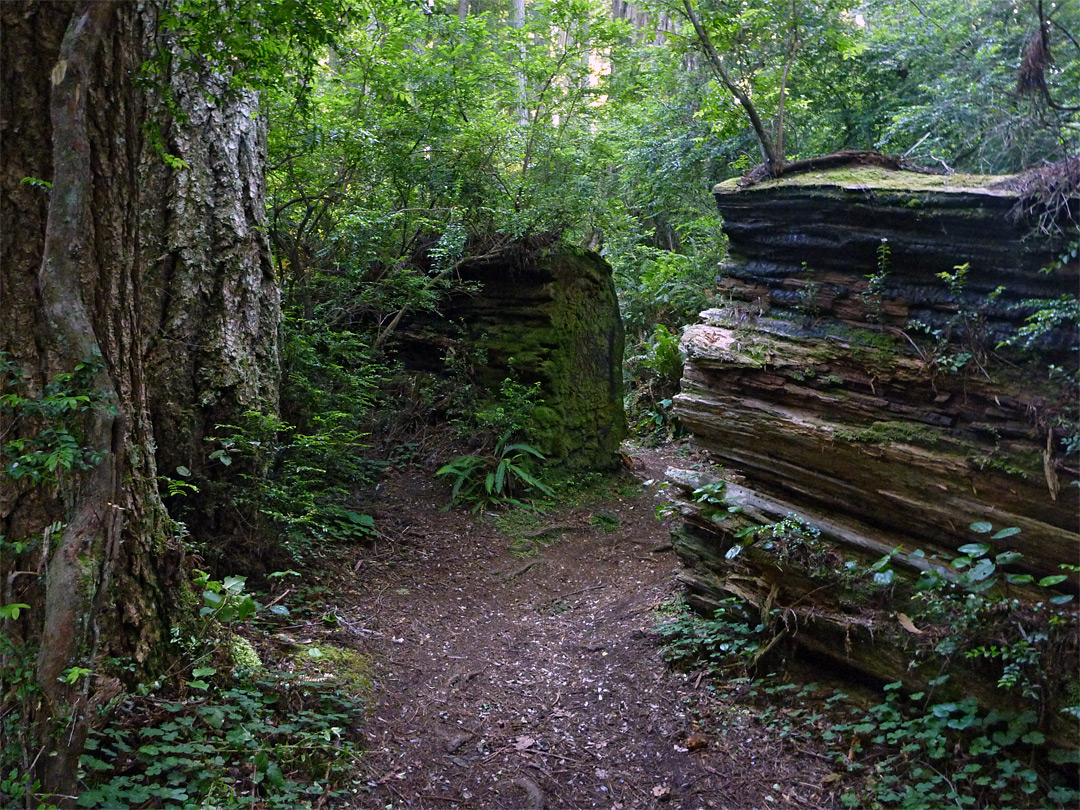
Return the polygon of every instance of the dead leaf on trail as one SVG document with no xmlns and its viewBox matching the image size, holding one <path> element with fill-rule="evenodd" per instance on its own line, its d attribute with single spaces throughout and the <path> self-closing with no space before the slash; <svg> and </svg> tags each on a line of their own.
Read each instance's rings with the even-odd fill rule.
<svg viewBox="0 0 1080 810">
<path fill-rule="evenodd" d="M 687 737 L 684 744 L 689 751 L 696 751 L 704 748 L 708 746 L 709 742 L 708 738 L 700 734 L 694 734 Z"/>
<path fill-rule="evenodd" d="M 670 799 L 671 795 L 670 785 L 657 785 L 652 790 L 653 796 L 659 800 L 664 801 Z"/>
<path fill-rule="evenodd" d="M 514 745 L 516 750 L 523 751 L 535 745 L 535 739 L 524 735 L 517 738 Z"/>
<path fill-rule="evenodd" d="M 907 631 L 914 634 L 921 634 L 925 632 L 917 628 L 906 614 L 902 613 L 898 613 L 897 618 L 902 627 Z"/>
</svg>

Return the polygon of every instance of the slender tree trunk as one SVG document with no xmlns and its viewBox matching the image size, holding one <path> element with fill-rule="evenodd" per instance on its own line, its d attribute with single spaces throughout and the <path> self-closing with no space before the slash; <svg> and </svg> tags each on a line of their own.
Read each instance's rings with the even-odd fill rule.
<svg viewBox="0 0 1080 810">
<path fill-rule="evenodd" d="M 5 34 L 3 134 L 6 153 L 2 195 L 5 221 L 9 210 L 29 229 L 4 242 L 0 274 L 5 322 L 26 324 L 26 332 L 3 331 L 2 347 L 27 374 L 31 389 L 40 390 L 47 379 L 87 361 L 98 365 L 88 391 L 97 404 L 82 420 L 82 446 L 102 459 L 92 469 L 61 474 L 46 491 L 1 478 L 0 533 L 15 541 L 48 534 L 47 528 L 58 520 L 50 548 L 38 547 L 20 559 L 3 559 L 4 566 L 35 574 L 19 576 L 18 599 L 32 605 L 28 623 L 17 631 L 38 646 L 34 680 L 42 687 L 40 703 L 29 708 L 37 745 L 36 771 L 46 793 L 55 793 L 66 807 L 72 800 L 78 757 L 95 705 L 116 690 L 100 666 L 105 658 L 122 656 L 142 672 L 158 663 L 179 588 L 181 551 L 166 533 L 165 514 L 158 496 L 147 402 L 139 314 L 142 291 L 139 166 L 144 105 L 136 80 L 147 53 L 144 19 L 136 3 L 2 3 Z M 28 190 L 44 195 L 44 189 L 18 185 L 17 175 L 30 168 L 52 184 L 44 217 L 27 198 Z M 36 434 L 35 426 L 26 421 L 9 424 L 6 440 Z M 63 677 L 75 666 L 91 671 L 89 678 Z M 46 80 L 25 68 L 46 69 Z"/>
<path fill-rule="evenodd" d="M 527 127 L 530 122 L 530 118 L 528 106 L 526 69 L 527 51 L 524 41 L 521 42 L 519 53 L 519 66 L 517 71 L 518 93 L 518 117 L 520 126 Z M 519 31 L 525 27 L 525 0 L 512 0 L 511 26 Z"/>
<path fill-rule="evenodd" d="M 784 167 L 784 156 L 768 133 L 753 102 L 734 80 L 726 68 L 722 58 L 716 50 L 707 31 L 702 24 L 689 0 L 682 0 L 687 18 L 693 26 L 699 43 L 718 80 L 736 99 L 743 108 L 751 124 L 771 176 L 779 176 Z"/>
</svg>

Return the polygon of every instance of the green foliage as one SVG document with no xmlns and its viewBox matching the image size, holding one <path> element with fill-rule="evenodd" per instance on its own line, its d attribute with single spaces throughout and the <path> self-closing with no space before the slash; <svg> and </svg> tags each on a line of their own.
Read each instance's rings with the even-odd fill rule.
<svg viewBox="0 0 1080 810">
<path fill-rule="evenodd" d="M 72 372 L 58 374 L 38 392 L 33 392 L 23 372 L 6 353 L 0 352 L 0 376 L 7 390 L 0 394 L 0 415 L 4 415 L 4 433 L 0 435 L 0 458 L 7 476 L 14 480 L 25 479 L 35 484 L 54 483 L 63 476 L 74 471 L 91 469 L 102 461 L 101 453 L 83 445 L 83 416 L 94 409 L 111 407 L 94 390 L 94 378 L 102 368 L 101 358 L 89 358 L 78 363 Z"/>
<path fill-rule="evenodd" d="M 506 27 L 495 12 L 475 14 L 464 20 L 411 4 L 375 0 L 358 4 L 362 25 L 351 26 L 311 82 L 307 105 L 297 106 L 289 94 L 271 94 L 271 160 L 271 230 L 292 301 L 303 297 L 312 279 L 329 279 L 341 293 L 333 303 L 354 330 L 374 329 L 379 347 L 407 313 L 431 308 L 447 290 L 456 287 L 453 270 L 462 258 L 495 250 L 516 239 L 537 234 L 591 234 L 605 176 L 599 158 L 605 151 L 592 132 L 608 113 L 605 105 L 589 103 L 602 97 L 606 78 L 589 70 L 588 53 L 618 47 L 622 27 L 587 0 L 546 0 L 530 4 L 524 28 Z"/>
<path fill-rule="evenodd" d="M 891 267 L 891 249 L 886 238 L 882 238 L 881 242 L 876 250 L 877 260 L 877 271 L 867 277 L 868 283 L 867 291 L 863 294 L 863 298 L 868 301 L 870 309 L 868 320 L 873 323 L 882 323 L 884 315 L 884 297 Z"/>
<path fill-rule="evenodd" d="M 108 720 L 91 731 L 80 762 L 78 808 L 218 808 L 225 810 L 254 807 L 286 809 L 320 807 L 327 801 L 351 801 L 361 789 L 356 776 L 360 750 L 356 724 L 366 686 L 347 666 L 335 666 L 334 673 L 311 676 L 303 664 L 291 675 L 265 669 L 252 645 L 236 632 L 264 609 L 246 590 L 243 576 L 215 580 L 203 571 L 195 571 L 195 585 L 202 592 L 198 618 L 185 628 L 175 627 L 171 636 L 181 665 L 108 705 Z M 76 680 L 91 674 L 84 668 L 72 668 L 64 676 Z M 266 615 L 289 615 L 284 606 L 275 604 Z M 272 581 L 297 574 L 293 570 L 270 575 Z M 328 653 L 338 659 L 352 662 L 348 653 Z"/>
<path fill-rule="evenodd" d="M 886 700 L 865 711 L 856 710 L 851 721 L 837 724 L 821 736 L 834 747 L 837 763 L 864 778 L 864 789 L 847 791 L 840 799 L 845 807 L 864 807 L 871 801 L 875 807 L 917 810 L 928 807 L 1014 807 L 1047 808 L 1065 806 L 1080 800 L 1080 793 L 1062 781 L 1049 784 L 1031 765 L 1031 750 L 1045 742 L 1036 711 L 983 711 L 973 698 L 935 703 L 928 692 L 903 696 L 900 682 L 885 685 Z"/>
<path fill-rule="evenodd" d="M 362 707 L 358 700 L 333 682 L 316 683 L 282 675 L 263 677 L 250 682 L 224 682 L 215 686 L 200 680 L 217 672 L 212 666 L 194 669 L 193 695 L 170 700 L 130 696 L 117 705 L 111 724 L 90 734 L 81 761 L 80 779 L 85 786 L 76 806 L 95 809 L 167 807 L 186 808 L 213 807 L 225 809 L 260 807 L 288 810 L 321 806 L 327 801 L 350 801 L 358 790 L 355 780 L 360 751 L 354 730 L 355 716 Z"/>
<path fill-rule="evenodd" d="M 663 620 L 657 629 L 662 645 L 662 655 L 666 661 L 683 666 L 704 666 L 715 674 L 735 672 L 742 674 L 745 663 L 757 653 L 767 639 L 766 634 L 767 627 L 750 616 L 741 600 L 729 598 L 722 600 L 711 619 L 703 618 L 684 604 L 676 604 L 673 609 L 674 615 Z"/>
<path fill-rule="evenodd" d="M 351 427 L 352 415 L 334 412 L 311 415 L 311 432 L 304 432 L 278 418 L 252 411 L 244 414 L 241 425 L 218 425 L 222 435 L 207 438 L 212 449 L 208 454 L 209 458 L 229 467 L 241 460 L 228 485 L 236 502 L 251 504 L 280 531 L 284 547 L 296 560 L 318 556 L 324 541 L 336 542 L 362 540 L 375 534 L 373 519 L 341 505 L 353 497 L 352 488 L 369 479 L 357 455 L 361 442 L 361 434 Z"/>
<path fill-rule="evenodd" d="M 895 76 L 875 145 L 888 153 L 902 153 L 918 147 L 912 155 L 972 171 L 1004 173 L 1076 153 L 1075 115 L 1050 106 L 1043 95 L 1018 93 L 1018 63 L 1023 63 L 1032 36 L 1039 31 L 1038 6 L 983 0 L 960 4 L 944 0 L 905 4 L 876 0 L 863 10 L 868 24 L 865 30 L 868 57 Z M 1080 49 L 1074 48 L 1078 19 L 1076 8 L 1063 4 L 1060 10 L 1047 6 L 1047 37 L 1056 61 L 1042 74 L 1049 92 L 1058 105 L 1075 106 L 1080 82 Z"/>
<path fill-rule="evenodd" d="M 644 348 L 644 353 L 627 359 L 627 368 L 629 379 L 627 383 L 628 392 L 624 399 L 628 418 L 638 435 L 655 441 L 664 440 L 671 436 L 674 426 L 670 410 L 673 402 L 672 398 L 678 391 L 683 369 L 683 358 L 679 343 L 680 337 L 661 324 L 656 324 Z"/>
<path fill-rule="evenodd" d="M 260 607 L 251 595 L 244 593 L 246 577 L 228 576 L 222 581 L 213 580 L 205 571 L 195 570 L 195 585 L 202 590 L 204 605 L 199 611 L 199 615 L 207 620 L 207 624 L 214 622 L 229 624 L 236 622 L 243 622 L 252 616 Z"/>
<path fill-rule="evenodd" d="M 22 807 L 37 794 L 41 786 L 32 776 L 32 762 L 37 750 L 25 733 L 35 708 L 41 701 L 41 689 L 34 676 L 35 669 L 36 645 L 20 643 L 11 632 L 11 622 L 18 619 L 20 611 L 29 610 L 29 605 L 11 602 L 0 609 L 0 764 L 0 806 Z"/>
<path fill-rule="evenodd" d="M 849 588 L 859 577 L 890 594 L 889 606 L 917 629 L 908 669 L 932 672 L 927 691 L 906 695 L 899 682 L 885 686 L 882 703 L 839 711 L 846 696 L 838 693 L 827 701 L 829 719 L 807 706 L 815 687 L 805 687 L 792 707 L 791 685 L 777 686 L 774 675 L 753 683 L 746 696 L 767 701 L 759 716 L 782 735 L 827 745 L 839 769 L 850 777 L 840 798 L 843 806 L 918 809 L 930 807 L 1059 807 L 1074 804 L 1080 796 L 1067 768 L 1076 753 L 1046 747 L 1054 712 L 1074 716 L 1080 713 L 1075 667 L 1078 645 L 1078 615 L 1072 608 L 1073 594 L 1053 590 L 1066 580 L 1066 573 L 1041 578 L 1003 570 L 1022 561 L 1021 554 L 1002 548 L 1020 530 L 1014 527 L 999 529 L 982 520 L 969 527 L 981 540 L 962 545 L 955 556 L 942 560 L 914 552 L 926 565 L 914 588 L 902 587 L 893 569 L 899 551 L 886 555 L 869 567 L 841 570 L 817 529 L 793 515 L 783 521 L 742 532 L 743 544 L 754 543 L 823 583 L 845 580 Z M 770 617 L 784 609 L 769 598 L 767 616 L 738 599 L 728 598 L 710 620 L 682 609 L 658 627 L 666 659 L 728 676 L 752 670 L 786 629 Z M 958 661 L 982 662 L 981 667 L 996 667 L 998 688 L 1015 696 L 990 710 L 972 698 L 952 699 L 948 683 Z M 695 491 L 695 500 L 722 511 L 729 503 L 723 482 Z M 1043 594 L 1020 597 L 1009 589 L 1033 588 Z"/>
<path fill-rule="evenodd" d="M 495 504 L 520 503 L 514 496 L 515 491 L 534 489 L 550 497 L 554 494 L 552 490 L 529 471 L 524 465 L 529 457 L 543 461 L 545 457 L 532 446 L 522 442 L 508 443 L 513 433 L 506 433 L 497 441 L 491 456 L 466 455 L 458 457 L 435 472 L 439 476 L 445 476 L 453 481 L 452 498 L 454 502 L 467 502 L 472 504 L 473 511 L 478 511 L 485 506 Z"/>
<path fill-rule="evenodd" d="M 1034 348 L 1053 331 L 1070 326 L 1075 330 L 1080 321 L 1080 299 L 1074 294 L 1065 294 L 1055 299 L 1026 299 L 1016 306 L 1030 311 L 1025 318 L 1025 323 L 1014 336 L 1009 337 L 999 345 L 1019 346 L 1026 349 Z"/>
<path fill-rule="evenodd" d="M 648 343 L 646 354 L 641 358 L 641 364 L 656 375 L 660 382 L 665 385 L 668 389 L 677 388 L 683 369 L 683 356 L 679 345 L 680 337 L 661 324 L 657 324 L 654 328 Z"/>
<path fill-rule="evenodd" d="M 535 473 L 536 464 L 545 460 L 544 455 L 533 446 L 519 439 L 529 431 L 533 409 L 543 404 L 539 397 L 539 382 L 527 386 L 508 378 L 501 384 L 501 397 L 476 414 L 460 416 L 456 421 L 459 436 L 471 436 L 478 445 L 478 452 L 459 456 L 441 467 L 435 474 L 452 480 L 452 501 L 471 503 L 474 511 L 493 504 L 521 503 L 514 495 L 519 492 L 535 490 L 549 496 L 555 494 Z"/>
<path fill-rule="evenodd" d="M 286 88 L 294 90 L 309 77 L 324 47 L 334 42 L 349 21 L 353 3 L 347 0 L 176 0 L 160 10 L 159 23 L 172 48 L 160 48 L 156 58 L 143 67 L 148 76 L 154 76 L 167 71 L 172 60 L 179 60 L 180 72 L 214 71 L 228 77 L 237 87 Z"/>
</svg>

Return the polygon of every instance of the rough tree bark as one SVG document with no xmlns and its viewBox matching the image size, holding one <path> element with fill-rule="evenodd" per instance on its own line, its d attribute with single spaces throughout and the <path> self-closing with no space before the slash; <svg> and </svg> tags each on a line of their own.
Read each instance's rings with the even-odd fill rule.
<svg viewBox="0 0 1080 810">
<path fill-rule="evenodd" d="M 4 329 L 1 346 L 28 375 L 31 388 L 40 390 L 48 379 L 87 360 L 101 361 L 90 387 L 98 406 L 85 414 L 82 445 L 103 457 L 93 469 L 63 474 L 49 492 L 5 478 L 1 481 L 0 533 L 15 541 L 42 534 L 55 520 L 63 523 L 49 548 L 35 549 L 31 559 L 4 559 L 4 567 L 36 574 L 19 577 L 17 599 L 32 605 L 31 622 L 22 637 L 38 646 L 35 676 L 42 694 L 30 717 L 37 739 L 36 771 L 45 792 L 71 797 L 79 754 L 96 701 L 114 687 L 103 677 L 69 683 L 60 676 L 74 665 L 94 671 L 105 657 L 128 658 L 141 670 L 153 665 L 170 623 L 180 572 L 178 546 L 168 537 L 165 513 L 157 493 L 140 333 L 141 270 L 139 165 L 144 101 L 135 81 L 147 53 L 144 20 L 136 3 L 87 2 L 66 4 L 4 3 L 2 9 L 5 34 L 3 134 L 5 149 L 3 219 L 21 226 L 4 241 L 0 273 L 4 323 L 26 328 Z M 52 182 L 47 209 L 31 196 L 45 190 L 21 184 L 19 174 Z M 17 438 L 25 423 L 7 424 L 5 439 Z"/>
<path fill-rule="evenodd" d="M 36 650 L 35 677 L 42 689 L 37 705 L 21 707 L 28 725 L 23 770 L 32 765 L 44 791 L 72 803 L 77 761 L 95 706 L 115 693 L 120 684 L 105 671 L 106 658 L 130 659 L 136 678 L 158 670 L 168 629 L 180 615 L 182 550 L 158 494 L 157 472 L 206 463 L 202 438 L 219 423 L 233 423 L 245 409 L 276 413 L 278 296 L 265 235 L 262 168 L 266 145 L 253 94 L 229 91 L 224 80 L 189 74 L 190 59 L 170 81 L 183 120 L 168 121 L 139 78 L 158 36 L 147 3 L 86 1 L 68 3 L 0 2 L 4 47 L 0 88 L 0 132 L 5 152 L 0 174 L 0 334 L 2 390 L 12 382 L 9 365 L 17 367 L 27 396 L 40 394 L 52 378 L 89 359 L 100 364 L 87 392 L 101 405 L 81 415 L 82 446 L 103 459 L 90 470 L 66 472 L 47 486 L 0 475 L 0 575 L 5 601 L 32 605 L 19 619 L 2 627 L 15 643 Z M 34 436 L 43 425 L 9 412 L 0 426 L 0 445 Z M 167 151 L 187 164 L 171 170 L 145 136 L 148 118 L 159 122 Z M 70 684 L 61 676 L 72 667 L 84 667 L 94 674 Z M 209 509 L 206 525 L 241 525 Z M 13 543 L 31 541 L 17 556 Z"/>
<path fill-rule="evenodd" d="M 249 540 L 260 524 L 254 511 L 228 502 L 229 482 L 237 480 L 243 460 L 228 468 L 210 458 L 206 437 L 221 435 L 216 426 L 238 424 L 246 410 L 277 415 L 279 370 L 278 337 L 280 302 L 267 236 L 264 171 L 266 148 L 265 118 L 259 115 L 256 93 L 232 88 L 228 79 L 174 56 L 173 65 L 188 63 L 187 71 L 173 71 L 169 81 L 172 100 L 182 112 L 181 120 L 161 121 L 165 151 L 183 161 L 183 168 L 173 169 L 156 153 L 147 154 L 141 174 L 154 203 L 146 210 L 148 241 L 147 294 L 143 315 L 147 337 L 147 372 L 159 470 L 172 477 L 179 465 L 190 469 L 200 490 L 199 498 L 168 504 L 196 538 L 250 556 Z M 244 469 L 247 474 L 257 475 L 260 470 Z"/>
</svg>

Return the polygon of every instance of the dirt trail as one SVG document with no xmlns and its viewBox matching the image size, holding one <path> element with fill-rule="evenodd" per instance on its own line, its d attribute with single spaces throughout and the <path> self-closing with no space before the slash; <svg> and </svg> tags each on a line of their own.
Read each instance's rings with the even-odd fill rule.
<svg viewBox="0 0 1080 810">
<path fill-rule="evenodd" d="M 351 586 L 335 607 L 351 643 L 374 659 L 376 693 L 366 721 L 366 776 L 372 791 L 360 808 L 608 808 L 711 808 L 822 807 L 823 762 L 790 754 L 744 710 L 725 709 L 707 680 L 666 670 L 651 632 L 657 606 L 673 593 L 677 562 L 669 547 L 667 529 L 654 516 L 658 489 L 639 482 L 661 477 L 667 459 L 647 452 L 639 456 L 637 472 L 609 503 L 581 506 L 541 518 L 540 526 L 500 533 L 492 517 L 438 511 L 446 499 L 445 487 L 413 468 L 383 483 L 374 507 L 378 523 L 392 543 L 359 563 Z"/>
</svg>

